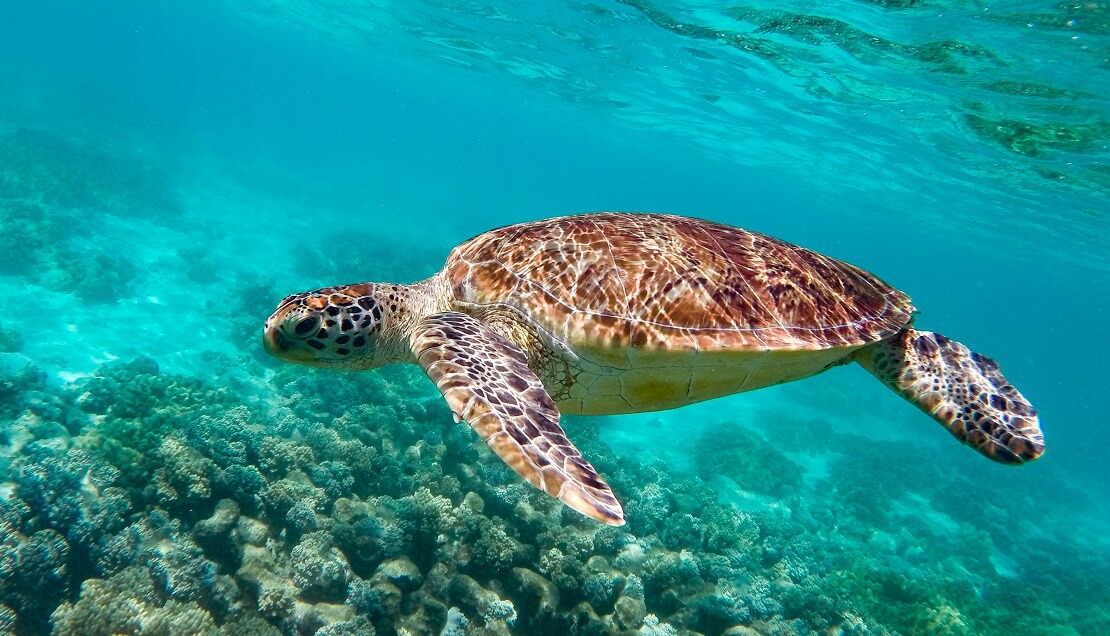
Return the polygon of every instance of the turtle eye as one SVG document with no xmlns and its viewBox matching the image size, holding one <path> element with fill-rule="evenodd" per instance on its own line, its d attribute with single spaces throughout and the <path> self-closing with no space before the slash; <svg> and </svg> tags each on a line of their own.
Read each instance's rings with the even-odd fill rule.
<svg viewBox="0 0 1110 636">
<path fill-rule="evenodd" d="M 298 336 L 306 336 L 316 329 L 320 321 L 318 316 L 313 315 L 305 318 L 296 324 L 294 331 Z"/>
</svg>

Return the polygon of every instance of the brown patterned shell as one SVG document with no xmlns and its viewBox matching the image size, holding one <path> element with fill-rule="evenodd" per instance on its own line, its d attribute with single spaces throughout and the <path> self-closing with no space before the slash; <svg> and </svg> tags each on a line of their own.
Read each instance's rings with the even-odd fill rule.
<svg viewBox="0 0 1110 636">
<path fill-rule="evenodd" d="M 770 237 L 708 221 L 660 214 L 603 213 L 559 218 L 504 227 L 478 236 L 453 249 L 444 270 L 455 297 L 466 304 L 510 304 L 574 347 L 594 349 L 634 348 L 659 352 L 813 350 L 866 344 L 892 336 L 909 323 L 914 308 L 908 296 L 855 266 Z"/>
</svg>

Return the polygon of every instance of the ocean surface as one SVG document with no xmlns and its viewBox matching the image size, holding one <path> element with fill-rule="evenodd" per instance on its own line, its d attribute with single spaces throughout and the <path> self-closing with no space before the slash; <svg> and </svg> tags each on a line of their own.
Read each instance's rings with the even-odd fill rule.
<svg viewBox="0 0 1110 636">
<path fill-rule="evenodd" d="M 64 2 L 0 0 L 0 634 L 360 634 L 759 634 L 1110 634 L 1110 220 L 1110 6 L 1105 2 L 910 0 L 791 1 L 739 4 L 698 1 L 241 0 Z M 421 280 L 439 269 L 451 247 L 490 228 L 528 220 L 600 210 L 651 211 L 695 216 L 773 235 L 861 266 L 914 297 L 917 326 L 945 334 L 992 358 L 1040 412 L 1047 448 L 1044 458 L 1016 468 L 987 461 L 853 364 L 793 383 L 662 413 L 564 419 L 565 430 L 625 504 L 627 525 L 609 528 L 582 517 L 520 480 L 449 409 L 415 364 L 350 373 L 283 364 L 262 350 L 262 323 L 287 294 L 338 283 Z"/>
</svg>

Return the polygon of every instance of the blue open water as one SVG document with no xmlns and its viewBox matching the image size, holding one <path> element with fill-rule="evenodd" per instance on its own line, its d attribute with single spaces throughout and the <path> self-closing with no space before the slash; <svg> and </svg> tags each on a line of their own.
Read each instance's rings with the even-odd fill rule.
<svg viewBox="0 0 1110 636">
<path fill-rule="evenodd" d="M 1107 383 L 1110 245 L 1110 8 L 1103 2 L 836 1 L 739 4 L 704 2 L 307 2 L 0 2 L 0 632 L 78 634 L 1099 634 L 1110 633 L 1110 582 Z M 567 418 L 564 427 L 625 503 L 628 525 L 603 529 L 520 482 L 447 408 L 417 367 L 344 374 L 283 365 L 261 352 L 260 326 L 282 296 L 311 287 L 368 280 L 414 281 L 435 272 L 452 246 L 493 226 L 597 210 L 656 211 L 696 216 L 764 232 L 862 266 L 914 297 L 918 326 L 946 334 L 993 358 L 1040 411 L 1048 449 L 1043 459 L 1015 469 L 985 461 L 852 364 L 804 381 L 669 412 L 604 418 Z"/>
</svg>

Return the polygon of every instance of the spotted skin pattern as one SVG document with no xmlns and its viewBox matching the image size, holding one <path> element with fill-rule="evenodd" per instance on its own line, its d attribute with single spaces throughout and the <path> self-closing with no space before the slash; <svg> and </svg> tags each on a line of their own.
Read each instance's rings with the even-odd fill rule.
<svg viewBox="0 0 1110 636">
<path fill-rule="evenodd" d="M 404 358 L 409 351 L 399 334 L 413 318 L 413 311 L 423 307 L 419 299 L 427 293 L 419 284 L 410 286 L 389 284 L 366 283 L 331 287 L 286 296 L 266 322 L 263 343 L 268 352 L 287 361 L 319 367 L 356 370 L 372 368 Z"/>
<path fill-rule="evenodd" d="M 622 508 L 609 487 L 567 438 L 559 424 L 560 413 L 538 377 L 530 368 L 521 350 L 468 315 L 456 312 L 445 312 L 426 317 L 418 326 L 412 347 L 420 365 L 436 385 L 457 418 L 468 423 L 505 462 L 527 481 L 585 515 L 609 524 L 624 524 Z"/>
<path fill-rule="evenodd" d="M 330 368 L 368 369 L 396 362 L 419 363 L 434 381 L 457 418 L 467 421 L 502 459 L 529 482 L 593 519 L 616 525 L 623 523 L 621 507 L 608 487 L 559 427 L 560 412 L 614 414 L 666 409 L 811 376 L 855 360 L 900 395 L 929 414 L 961 440 L 998 462 L 1021 463 L 1038 457 L 1045 449 L 1036 411 L 1001 375 L 997 364 L 940 335 L 913 329 L 914 306 L 906 295 L 859 268 L 764 235 L 696 219 L 656 214 L 601 213 L 552 219 L 498 228 L 455 247 L 441 273 L 411 285 L 372 283 L 328 288 L 287 297 L 266 323 L 263 340 L 268 352 L 290 362 Z"/>
<path fill-rule="evenodd" d="M 995 361 L 939 334 L 907 328 L 894 337 L 861 350 L 856 360 L 882 382 L 945 426 L 956 438 L 994 460 L 1003 463 L 1018 464 L 1039 457 L 1045 450 L 1036 410 L 1002 375 Z"/>
</svg>

